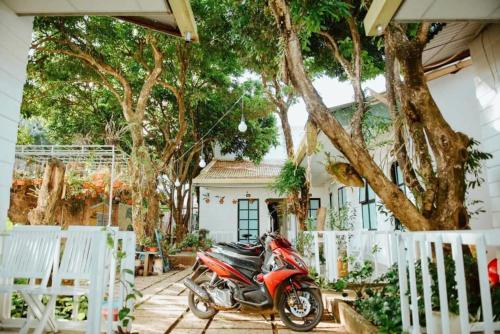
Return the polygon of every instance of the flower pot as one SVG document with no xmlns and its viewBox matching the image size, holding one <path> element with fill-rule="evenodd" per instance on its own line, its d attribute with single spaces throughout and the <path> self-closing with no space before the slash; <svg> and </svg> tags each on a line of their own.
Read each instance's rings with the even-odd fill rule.
<svg viewBox="0 0 500 334">
<path fill-rule="evenodd" d="M 118 321 L 119 308 L 120 306 L 118 305 L 120 304 L 115 301 L 112 306 L 113 320 L 114 321 Z M 102 315 L 105 320 L 109 319 L 108 318 L 108 303 L 107 301 L 103 301 L 102 306 Z"/>
<path fill-rule="evenodd" d="M 158 247 L 148 246 L 149 247 L 145 247 L 145 250 L 149 252 L 158 252 Z"/>
<path fill-rule="evenodd" d="M 343 257 L 338 257 L 337 260 L 337 269 L 339 277 L 346 277 L 348 274 L 348 264 Z"/>
<path fill-rule="evenodd" d="M 460 322 L 460 318 L 459 316 L 455 314 L 449 313 L 449 333 L 460 333 L 461 331 Z M 434 333 L 439 334 L 443 333 L 442 328 L 441 316 L 441 312 L 437 311 L 433 311 L 432 313 L 434 322 Z"/>
</svg>

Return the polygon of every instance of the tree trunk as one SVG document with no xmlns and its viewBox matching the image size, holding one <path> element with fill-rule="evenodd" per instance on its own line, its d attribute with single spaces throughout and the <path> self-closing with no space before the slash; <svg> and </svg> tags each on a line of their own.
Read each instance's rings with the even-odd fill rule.
<svg viewBox="0 0 500 334">
<path fill-rule="evenodd" d="M 184 194 L 182 186 L 175 188 L 175 193 L 176 195 L 173 201 L 174 204 L 171 209 L 173 218 L 175 222 L 175 229 L 176 243 L 179 244 L 184 238 L 187 233 L 187 227 L 184 221 L 183 212 L 182 214 L 184 202 Z"/>
<path fill-rule="evenodd" d="M 403 101 L 402 108 L 408 123 L 408 127 L 414 131 L 420 129 L 419 137 L 413 136 L 416 149 L 417 158 L 421 161 L 425 188 L 422 199 L 422 211 L 436 229 L 462 229 L 467 227 L 468 221 L 467 211 L 465 207 L 466 180 L 465 175 L 465 167 L 468 157 L 467 149 L 470 139 L 465 134 L 454 131 L 444 118 L 440 111 L 431 94 L 426 81 L 421 57 L 427 38 L 410 40 L 398 29 L 389 29 L 387 36 L 401 65 L 401 71 L 405 80 L 401 86 L 400 95 Z M 421 36 L 426 36 L 429 31 L 421 28 Z M 429 150 L 434 158 L 435 166 L 433 170 Z"/>
<path fill-rule="evenodd" d="M 413 204 L 393 182 L 385 176 L 383 172 L 365 149 L 353 140 L 338 121 L 332 116 L 316 90 L 306 72 L 303 61 L 300 42 L 292 24 L 289 9 L 285 0 L 268 0 L 274 15 L 283 40 L 289 75 L 294 86 L 304 99 L 308 113 L 312 116 L 314 121 L 331 141 L 334 145 L 349 161 L 359 174 L 366 178 L 370 185 L 382 200 L 388 209 L 392 211 L 403 224 L 411 230 L 429 230 L 433 228 L 430 221 L 421 215 L 419 211 Z"/>
<path fill-rule="evenodd" d="M 288 118 L 288 110 L 285 106 L 279 107 L 278 105 L 278 111 L 279 109 L 278 115 L 280 119 L 283 132 L 285 141 L 285 145 L 288 159 L 293 159 L 294 155 L 294 149 L 293 140 L 292 136 L 291 129 Z"/>
<path fill-rule="evenodd" d="M 37 206 L 28 213 L 28 219 L 31 225 L 47 225 L 54 224 L 57 222 L 54 221 L 57 209 L 60 205 L 64 186 L 65 166 L 60 160 L 52 158 L 48 161 L 45 168 L 42 184 L 38 193 Z"/>
<path fill-rule="evenodd" d="M 133 204 L 132 209 L 132 217 L 134 229 L 137 235 L 138 239 L 145 237 L 154 237 L 154 229 L 158 226 L 159 212 L 159 198 L 156 190 L 157 186 L 156 173 L 153 167 L 150 155 L 147 149 L 143 144 L 142 132 L 142 127 L 132 123 L 131 128 L 133 143 L 132 151 L 129 168 L 130 168 L 131 190 L 131 195 Z"/>
</svg>

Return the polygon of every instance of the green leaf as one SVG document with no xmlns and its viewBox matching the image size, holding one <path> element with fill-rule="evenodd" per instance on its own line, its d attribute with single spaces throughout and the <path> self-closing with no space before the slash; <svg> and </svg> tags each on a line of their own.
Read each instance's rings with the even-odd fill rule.
<svg viewBox="0 0 500 334">
<path fill-rule="evenodd" d="M 119 320 L 122 320 L 129 315 L 130 311 L 130 309 L 126 307 L 122 307 L 124 308 L 120 309 L 118 314 Z"/>
</svg>

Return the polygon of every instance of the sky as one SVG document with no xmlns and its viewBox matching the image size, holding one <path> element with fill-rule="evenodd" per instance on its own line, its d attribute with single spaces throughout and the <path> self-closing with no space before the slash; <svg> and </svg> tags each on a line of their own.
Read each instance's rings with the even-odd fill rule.
<svg viewBox="0 0 500 334">
<path fill-rule="evenodd" d="M 335 78 L 323 76 L 315 80 L 313 83 L 328 108 L 351 102 L 354 100 L 354 93 L 351 85 L 349 81 L 341 82 Z M 292 131 L 292 135 L 294 142 L 294 147 L 298 146 L 304 133 L 304 129 L 308 116 L 304 102 L 300 99 L 297 103 L 291 106 L 289 112 L 289 120 Z M 284 146 L 284 142 L 280 124 L 278 120 L 277 124 L 280 130 L 280 139 L 281 145 L 270 150 L 264 159 L 269 161 L 276 160 L 284 160 L 286 157 L 286 152 Z M 364 89 L 369 88 L 377 92 L 381 92 L 385 91 L 385 81 L 383 76 L 379 76 L 374 79 L 366 81 L 363 85 Z"/>
</svg>

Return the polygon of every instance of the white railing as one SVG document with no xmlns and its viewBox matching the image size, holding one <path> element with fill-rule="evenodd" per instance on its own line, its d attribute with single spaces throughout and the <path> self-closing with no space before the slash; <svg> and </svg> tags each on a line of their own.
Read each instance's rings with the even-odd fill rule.
<svg viewBox="0 0 500 334">
<path fill-rule="evenodd" d="M 103 269 L 110 272 L 107 279 L 107 295 L 115 298 L 108 298 L 109 303 L 98 303 L 101 309 L 108 308 L 107 313 L 107 321 L 101 321 L 102 325 L 102 330 L 108 333 L 112 333 L 117 328 L 118 322 L 113 321 L 113 309 L 126 304 L 132 311 L 134 302 L 132 299 L 126 300 L 127 293 L 131 293 L 126 289 L 130 289 L 129 284 L 134 284 L 135 278 L 133 274 L 135 267 L 135 248 L 136 240 L 135 233 L 130 231 L 118 231 L 113 233 L 115 253 L 119 244 L 121 251 L 125 252 L 125 256 L 121 259 L 120 263 L 116 263 L 115 257 L 110 261 L 109 270 Z M 19 318 L 14 319 L 10 317 L 11 311 L 11 296 L 9 293 L 6 298 L 2 298 L 3 302 L 0 306 L 0 327 L 15 328 L 21 328 L 27 319 Z M 77 320 L 78 312 L 78 298 L 74 299 L 72 316 L 70 320 L 56 319 L 57 327 L 61 330 L 81 330 L 85 328 L 85 321 L 81 321 Z M 61 240 L 64 241 L 67 237 L 67 231 L 61 231 Z M 122 284 L 120 281 L 129 283 Z M 116 274 L 120 275 L 117 278 Z"/>
<path fill-rule="evenodd" d="M 398 261 L 401 307 L 403 330 L 412 333 L 419 333 L 423 331 L 420 323 L 418 301 L 423 299 L 425 311 L 426 333 L 465 333 L 481 331 L 488 334 L 500 330 L 500 319 L 493 319 L 492 301 L 488 276 L 488 249 L 493 257 L 499 254 L 500 244 L 500 229 L 495 230 L 471 231 L 450 231 L 401 233 L 398 237 Z M 479 280 L 479 296 L 481 300 L 481 313 L 483 321 L 469 322 L 469 312 L 475 313 L 476 310 L 468 310 L 467 284 L 472 284 L 466 280 L 466 270 L 463 249 L 474 254 L 477 264 Z M 445 264 L 445 253 L 451 254 L 455 268 L 455 279 L 458 296 L 459 315 L 451 317 L 448 307 L 447 283 L 450 278 L 446 279 Z M 439 312 L 433 311 L 432 298 L 432 287 L 434 283 L 429 269 L 432 264 L 437 270 L 437 274 L 439 302 Z M 421 264 L 420 278 L 415 269 L 415 264 Z M 416 284 L 421 280 L 421 288 Z"/>
<path fill-rule="evenodd" d="M 348 271 L 352 270 L 353 265 L 369 259 L 374 265 L 374 278 L 382 274 L 392 265 L 397 263 L 398 267 L 403 331 L 411 333 L 465 333 L 476 332 L 493 333 L 500 330 L 500 319 L 494 319 L 492 300 L 488 278 L 488 259 L 495 257 L 500 258 L 500 229 L 493 230 L 416 232 L 368 231 L 313 231 L 307 232 L 312 242 L 306 250 L 306 260 L 315 271 L 329 282 L 333 282 L 340 278 L 337 261 L 343 251 L 355 262 L 349 262 Z M 474 255 L 477 265 L 479 278 L 478 289 L 481 302 L 480 320 L 470 321 L 469 312 L 473 313 L 477 311 L 468 309 L 467 283 L 466 272 L 463 249 Z M 446 277 L 445 264 L 445 254 L 451 254 L 455 268 L 455 277 L 459 314 L 451 316 L 448 307 L 447 283 L 453 278 Z M 433 295 L 432 287 L 436 285 L 432 280 L 430 270 L 431 265 L 437 270 L 437 293 L 439 297 L 439 305 L 432 305 Z M 425 328 L 421 325 L 419 316 L 425 314 Z M 421 267 L 420 271 L 416 271 L 416 265 Z M 321 254 L 325 259 L 322 265 Z M 418 300 L 421 304 L 419 311 Z"/>
<path fill-rule="evenodd" d="M 341 275 L 337 263 L 340 261 L 347 261 L 347 272 L 351 271 L 356 265 L 360 265 L 366 260 L 370 260 L 374 265 L 374 276 L 378 276 L 384 272 L 397 261 L 397 253 L 396 232 L 390 231 L 311 231 L 304 234 L 309 235 L 312 243 L 306 246 L 306 260 L 310 266 L 314 268 L 317 274 L 322 276 L 329 282 L 335 282 Z M 321 257 L 325 258 L 322 265 Z"/>
</svg>

